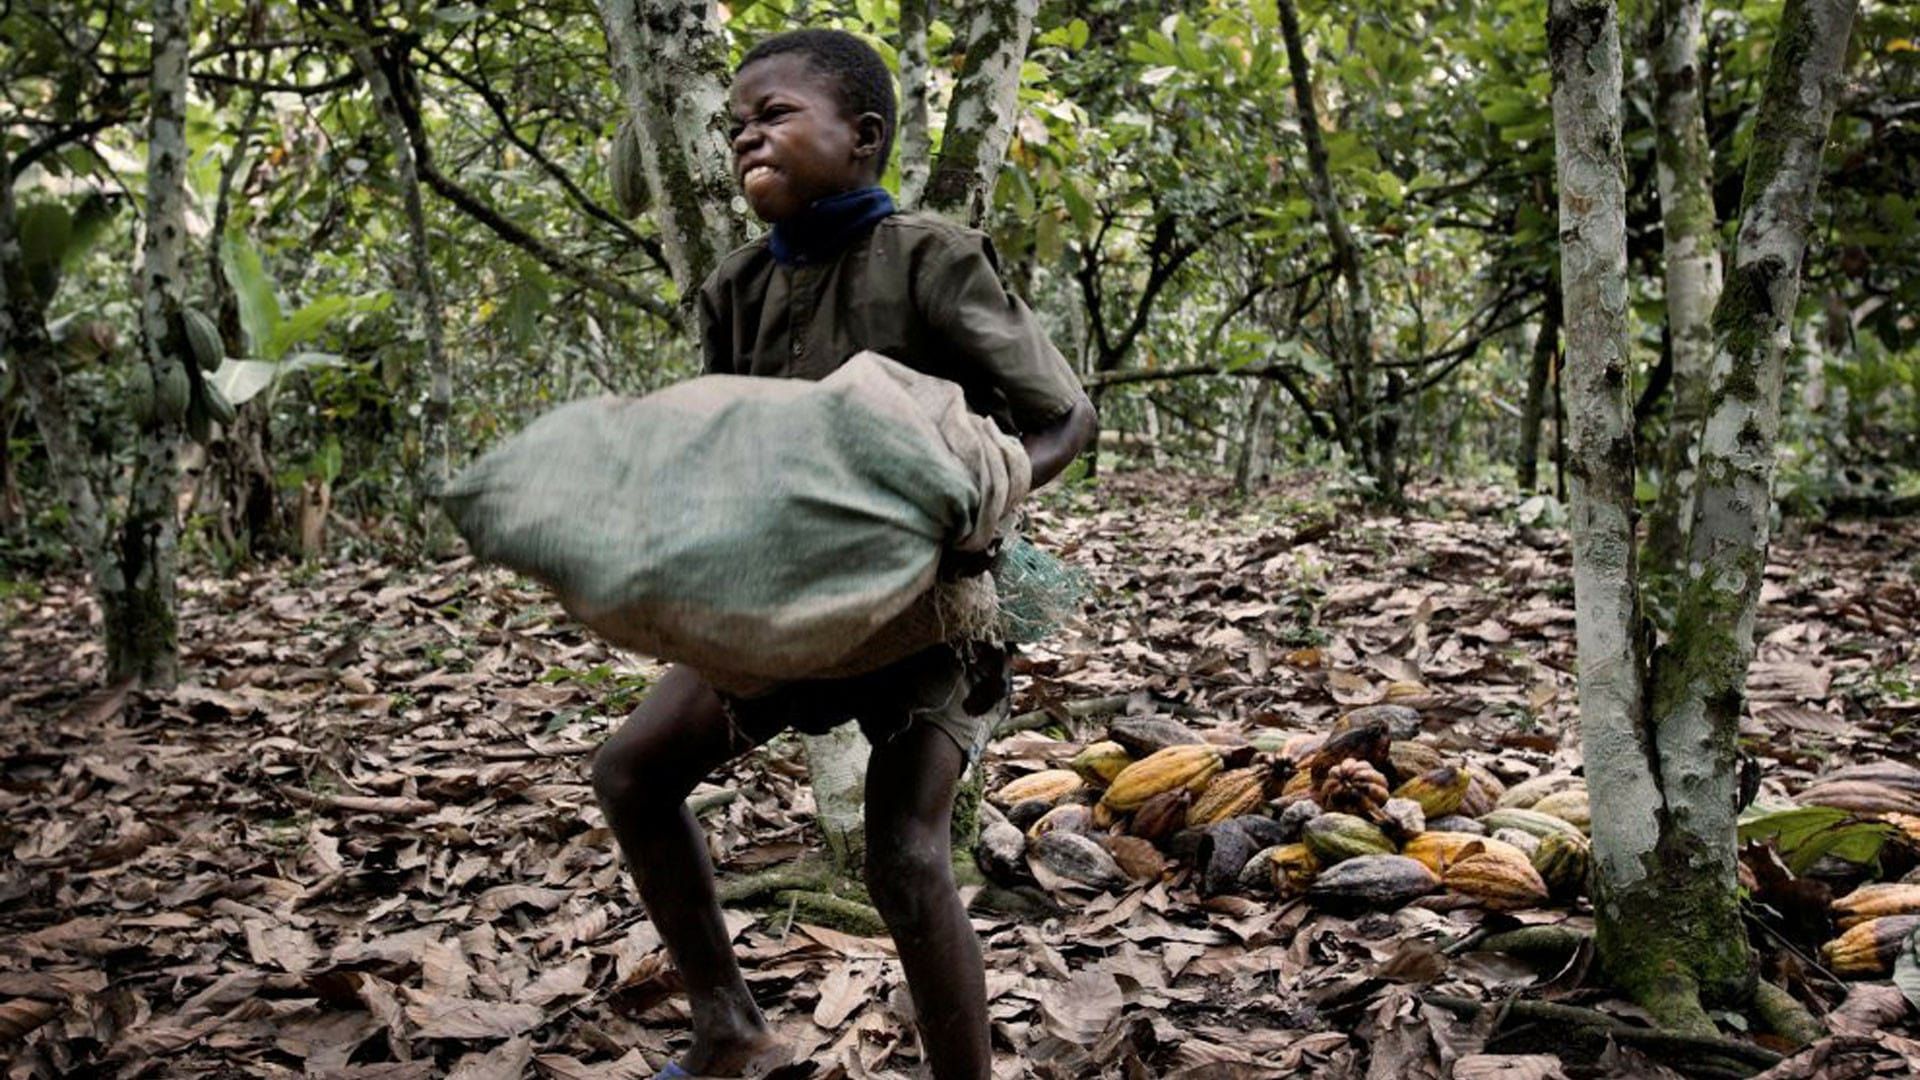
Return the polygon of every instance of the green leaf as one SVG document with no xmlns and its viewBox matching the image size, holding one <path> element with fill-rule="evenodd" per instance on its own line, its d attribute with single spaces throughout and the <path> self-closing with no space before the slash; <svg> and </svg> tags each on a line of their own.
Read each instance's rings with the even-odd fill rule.
<svg viewBox="0 0 1920 1080">
<path fill-rule="evenodd" d="M 249 353 L 262 354 L 282 321 L 282 311 L 272 278 L 267 274 L 259 254 L 243 234 L 236 232 L 229 234 L 222 246 L 223 261 L 228 278 L 236 293 L 240 318 Z M 263 358 L 271 360 L 279 357 L 270 355 Z"/>
</svg>

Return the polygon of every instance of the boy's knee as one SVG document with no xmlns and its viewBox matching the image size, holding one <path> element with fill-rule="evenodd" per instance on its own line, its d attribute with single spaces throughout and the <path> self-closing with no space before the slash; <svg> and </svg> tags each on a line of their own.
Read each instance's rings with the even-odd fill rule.
<svg viewBox="0 0 1920 1080">
<path fill-rule="evenodd" d="M 870 836 L 863 869 L 869 892 L 877 907 L 891 922 L 902 917 L 914 919 L 943 894 L 952 890 L 951 871 L 944 845 L 933 842 L 898 842 Z"/>
<path fill-rule="evenodd" d="M 660 752 L 646 740 L 614 738 L 603 745 L 594 758 L 590 774 L 591 785 L 602 808 L 611 812 L 628 811 L 654 805 L 676 806 L 699 780 L 679 776 Z"/>
</svg>

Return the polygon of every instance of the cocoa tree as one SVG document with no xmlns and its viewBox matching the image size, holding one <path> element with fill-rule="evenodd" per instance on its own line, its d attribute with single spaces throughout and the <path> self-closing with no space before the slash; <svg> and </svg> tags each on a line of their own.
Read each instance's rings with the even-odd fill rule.
<svg viewBox="0 0 1920 1080">
<path fill-rule="evenodd" d="M 1644 578 L 1635 549 L 1633 428 L 1628 403 L 1625 201 L 1620 133 L 1621 60 L 1616 12 L 1612 0 L 1554 0 L 1549 21 L 1566 334 L 1572 516 L 1583 751 L 1592 798 L 1597 944 L 1606 973 L 1669 1028 L 1704 1034 L 1715 1029 L 1702 1003 L 1752 1003 L 1781 1034 L 1805 1040 L 1812 1021 L 1779 990 L 1757 982 L 1741 916 L 1736 878 L 1737 739 L 1765 559 L 1783 370 L 1822 155 L 1855 7 L 1853 0 L 1788 0 L 1755 123 L 1727 289 L 1715 307 L 1687 559 L 1671 637 L 1656 645 L 1648 640 L 1642 602 Z"/>
</svg>

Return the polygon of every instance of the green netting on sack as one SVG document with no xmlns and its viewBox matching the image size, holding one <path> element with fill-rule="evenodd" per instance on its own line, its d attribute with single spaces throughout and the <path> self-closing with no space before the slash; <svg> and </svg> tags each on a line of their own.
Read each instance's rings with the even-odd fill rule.
<svg viewBox="0 0 1920 1080">
<path fill-rule="evenodd" d="M 1016 644 L 1029 644 L 1042 640 L 1079 613 L 1090 591 L 1086 575 L 1020 537 L 1003 551 L 993 574 L 997 596 L 999 625 L 1003 639 Z"/>
</svg>

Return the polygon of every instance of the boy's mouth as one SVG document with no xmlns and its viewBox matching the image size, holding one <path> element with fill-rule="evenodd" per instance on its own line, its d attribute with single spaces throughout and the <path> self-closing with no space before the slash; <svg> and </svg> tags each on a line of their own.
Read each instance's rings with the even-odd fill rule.
<svg viewBox="0 0 1920 1080">
<path fill-rule="evenodd" d="M 748 168 L 742 175 L 742 188 L 750 192 L 773 177 L 775 170 L 772 166 L 761 164 Z"/>
</svg>

